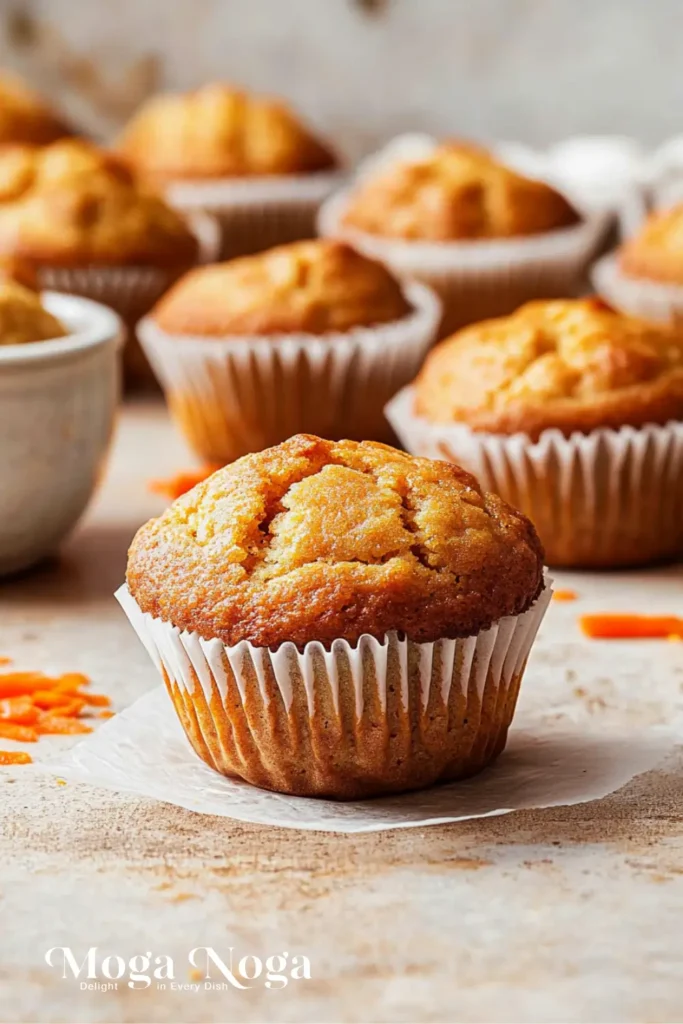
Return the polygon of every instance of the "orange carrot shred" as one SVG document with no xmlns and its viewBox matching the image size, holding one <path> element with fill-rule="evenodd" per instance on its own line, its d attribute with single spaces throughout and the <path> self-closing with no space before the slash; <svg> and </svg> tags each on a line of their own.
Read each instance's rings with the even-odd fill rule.
<svg viewBox="0 0 683 1024">
<path fill-rule="evenodd" d="M 114 717 L 116 713 L 113 710 L 107 709 L 99 712 L 96 717 L 104 719 L 108 719 Z"/>
<path fill-rule="evenodd" d="M 559 589 L 553 592 L 553 600 L 557 602 L 571 602 L 577 600 L 578 596 L 575 591 L 568 589 L 563 590 Z"/>
<path fill-rule="evenodd" d="M 39 715 L 39 710 L 34 704 L 29 696 L 26 695 L 18 697 L 8 698 L 0 700 L 0 720 L 7 721 L 21 725 L 31 725 L 36 721 Z"/>
<path fill-rule="evenodd" d="M 66 718 L 77 717 L 85 706 L 85 702 L 81 700 L 72 700 L 63 703 L 53 708 L 47 710 L 42 714 L 53 717 L 64 717 Z"/>
<path fill-rule="evenodd" d="M 222 467 L 216 464 L 208 464 L 199 468 L 180 472 L 170 478 L 164 479 L 157 479 L 149 481 L 148 486 L 152 492 L 174 500 L 193 488 L 193 487 L 207 479 L 215 472 Z"/>
<path fill-rule="evenodd" d="M 111 698 L 104 694 L 85 692 L 76 690 L 69 695 L 76 699 L 81 699 L 86 705 L 98 707 L 108 707 L 111 703 Z"/>
<path fill-rule="evenodd" d="M 46 712 L 39 719 L 36 727 L 39 734 L 47 735 L 51 734 L 60 735 L 66 735 L 88 733 L 93 731 L 91 727 L 81 720 L 75 718 L 61 717 Z"/>
<path fill-rule="evenodd" d="M 587 637 L 598 639 L 665 639 L 673 635 L 683 633 L 683 619 L 673 616 L 651 616 L 636 614 L 603 613 L 582 616 L 579 621 L 582 630 Z"/>
<path fill-rule="evenodd" d="M 63 674 L 56 678 L 56 683 L 58 687 L 69 687 L 73 686 L 78 688 L 90 685 L 90 678 L 82 673 L 73 672 Z"/>
<path fill-rule="evenodd" d="M 0 666 L 8 665 L 12 663 L 12 659 L 10 657 L 4 656 L 0 656 Z"/>
<path fill-rule="evenodd" d="M 40 690 L 31 694 L 31 699 L 35 706 L 44 710 L 58 707 L 69 701 L 72 695 L 70 691 L 57 689 L 52 691 L 48 690 L 46 691 Z"/>
<path fill-rule="evenodd" d="M 8 751 L 0 750 L 0 765 L 8 766 L 13 765 L 28 764 L 33 763 L 33 759 L 28 753 L 21 751 Z"/>
<path fill-rule="evenodd" d="M 0 721 L 0 738 L 9 739 L 19 742 L 36 742 L 38 739 L 38 732 L 34 729 L 28 726 L 13 723 L 5 721 Z"/>
</svg>

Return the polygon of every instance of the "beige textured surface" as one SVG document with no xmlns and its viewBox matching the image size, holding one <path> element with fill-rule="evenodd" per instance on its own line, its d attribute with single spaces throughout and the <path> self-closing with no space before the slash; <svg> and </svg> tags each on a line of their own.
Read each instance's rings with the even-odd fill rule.
<svg viewBox="0 0 683 1024">
<path fill-rule="evenodd" d="M 193 815 L 173 807 L 38 778 L 25 768 L 0 771 L 0 1020 L 92 1022 L 363 1021 L 598 1022 L 680 1021 L 683 990 L 679 936 L 683 901 L 683 759 L 674 755 L 662 770 L 636 780 L 619 793 L 598 803 L 424 829 L 348 837 L 272 830 Z M 0 650 L 33 668 L 85 670 L 122 707 L 156 682 L 154 673 L 111 596 L 122 577 L 126 545 L 139 522 L 162 505 L 143 488 L 146 478 L 180 468 L 187 459 L 159 411 L 137 408 L 124 416 L 109 480 L 82 531 L 68 546 L 60 563 L 0 587 Z M 553 704 L 552 717 L 614 725 L 683 722 L 683 644 L 600 645 L 578 638 L 576 614 L 597 607 L 683 611 L 681 567 L 638 574 L 596 577 L 562 575 L 560 585 L 576 588 L 580 602 L 553 606 L 532 661 L 522 699 L 538 706 Z M 190 992 L 83 992 L 44 965 L 45 950 L 67 944 L 81 957 L 91 945 L 111 954 L 174 954 L 179 982 L 187 981 L 187 951 L 201 944 L 258 955 L 306 953 L 312 961 L 312 981 L 291 982 L 285 990 Z M 38 753 L 48 753 L 61 741 L 42 740 Z"/>
</svg>

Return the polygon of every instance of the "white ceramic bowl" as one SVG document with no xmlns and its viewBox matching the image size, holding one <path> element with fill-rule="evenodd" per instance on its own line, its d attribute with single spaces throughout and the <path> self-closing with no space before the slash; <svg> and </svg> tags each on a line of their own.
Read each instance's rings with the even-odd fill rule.
<svg viewBox="0 0 683 1024">
<path fill-rule="evenodd" d="M 100 476 L 111 438 L 119 390 L 118 350 L 123 336 L 121 319 L 109 308 L 84 298 L 44 291 L 44 304 L 71 332 L 68 337 L 22 345 L 0 346 L 0 576 L 24 569 L 54 551 L 76 523 L 88 503 Z"/>
</svg>

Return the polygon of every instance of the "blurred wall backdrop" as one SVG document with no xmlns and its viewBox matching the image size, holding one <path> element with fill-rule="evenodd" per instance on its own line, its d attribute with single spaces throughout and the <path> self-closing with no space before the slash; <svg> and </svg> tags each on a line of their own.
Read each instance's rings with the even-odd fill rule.
<svg viewBox="0 0 683 1024">
<path fill-rule="evenodd" d="M 218 77 L 287 96 L 353 158 L 399 131 L 417 129 L 479 137 L 517 139 L 542 144 L 576 132 L 633 134 L 651 144 L 683 129 L 683 4 L 678 0 L 0 0 L 0 64 L 23 74 L 56 98 L 87 128 L 104 136 L 117 127 L 146 95 L 161 88 L 186 88 Z"/>
</svg>

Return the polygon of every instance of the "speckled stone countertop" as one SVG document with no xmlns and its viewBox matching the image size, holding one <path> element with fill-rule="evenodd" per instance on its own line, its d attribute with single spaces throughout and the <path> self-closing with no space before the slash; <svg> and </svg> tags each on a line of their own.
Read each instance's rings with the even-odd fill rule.
<svg viewBox="0 0 683 1024">
<path fill-rule="evenodd" d="M 683 967 L 679 936 L 683 917 L 683 757 L 675 752 L 661 767 L 600 802 L 429 828 L 350 836 L 277 830 L 195 815 L 175 807 L 76 785 L 62 786 L 28 768 L 0 769 L 0 1019 L 4 1022 L 205 1022 L 249 1021 L 674 1022 L 683 1019 Z M 111 595 L 123 578 L 126 548 L 136 527 L 164 504 L 145 489 L 146 479 L 182 469 L 190 460 L 158 406 L 131 406 L 123 416 L 108 477 L 82 528 L 57 561 L 19 580 L 0 584 L 0 652 L 31 668 L 86 671 L 120 710 L 156 682 L 153 669 Z M 560 574 L 559 585 L 576 589 L 580 601 L 552 606 L 529 668 L 522 699 L 551 709 L 552 718 L 634 726 L 683 722 L 683 645 L 665 642 L 600 644 L 580 638 L 575 617 L 586 609 L 683 611 L 683 568 L 672 568 L 635 574 L 592 576 Z M 177 978 L 165 988 L 130 989 L 123 980 L 113 992 L 87 988 L 44 963 L 47 949 L 68 945 L 80 963 L 92 946 L 99 956 L 173 956 Z M 308 955 L 313 976 L 276 987 L 193 989 L 188 950 L 211 946 L 222 956 Z M 36 753 L 41 757 L 70 740 L 43 739 Z"/>
</svg>

